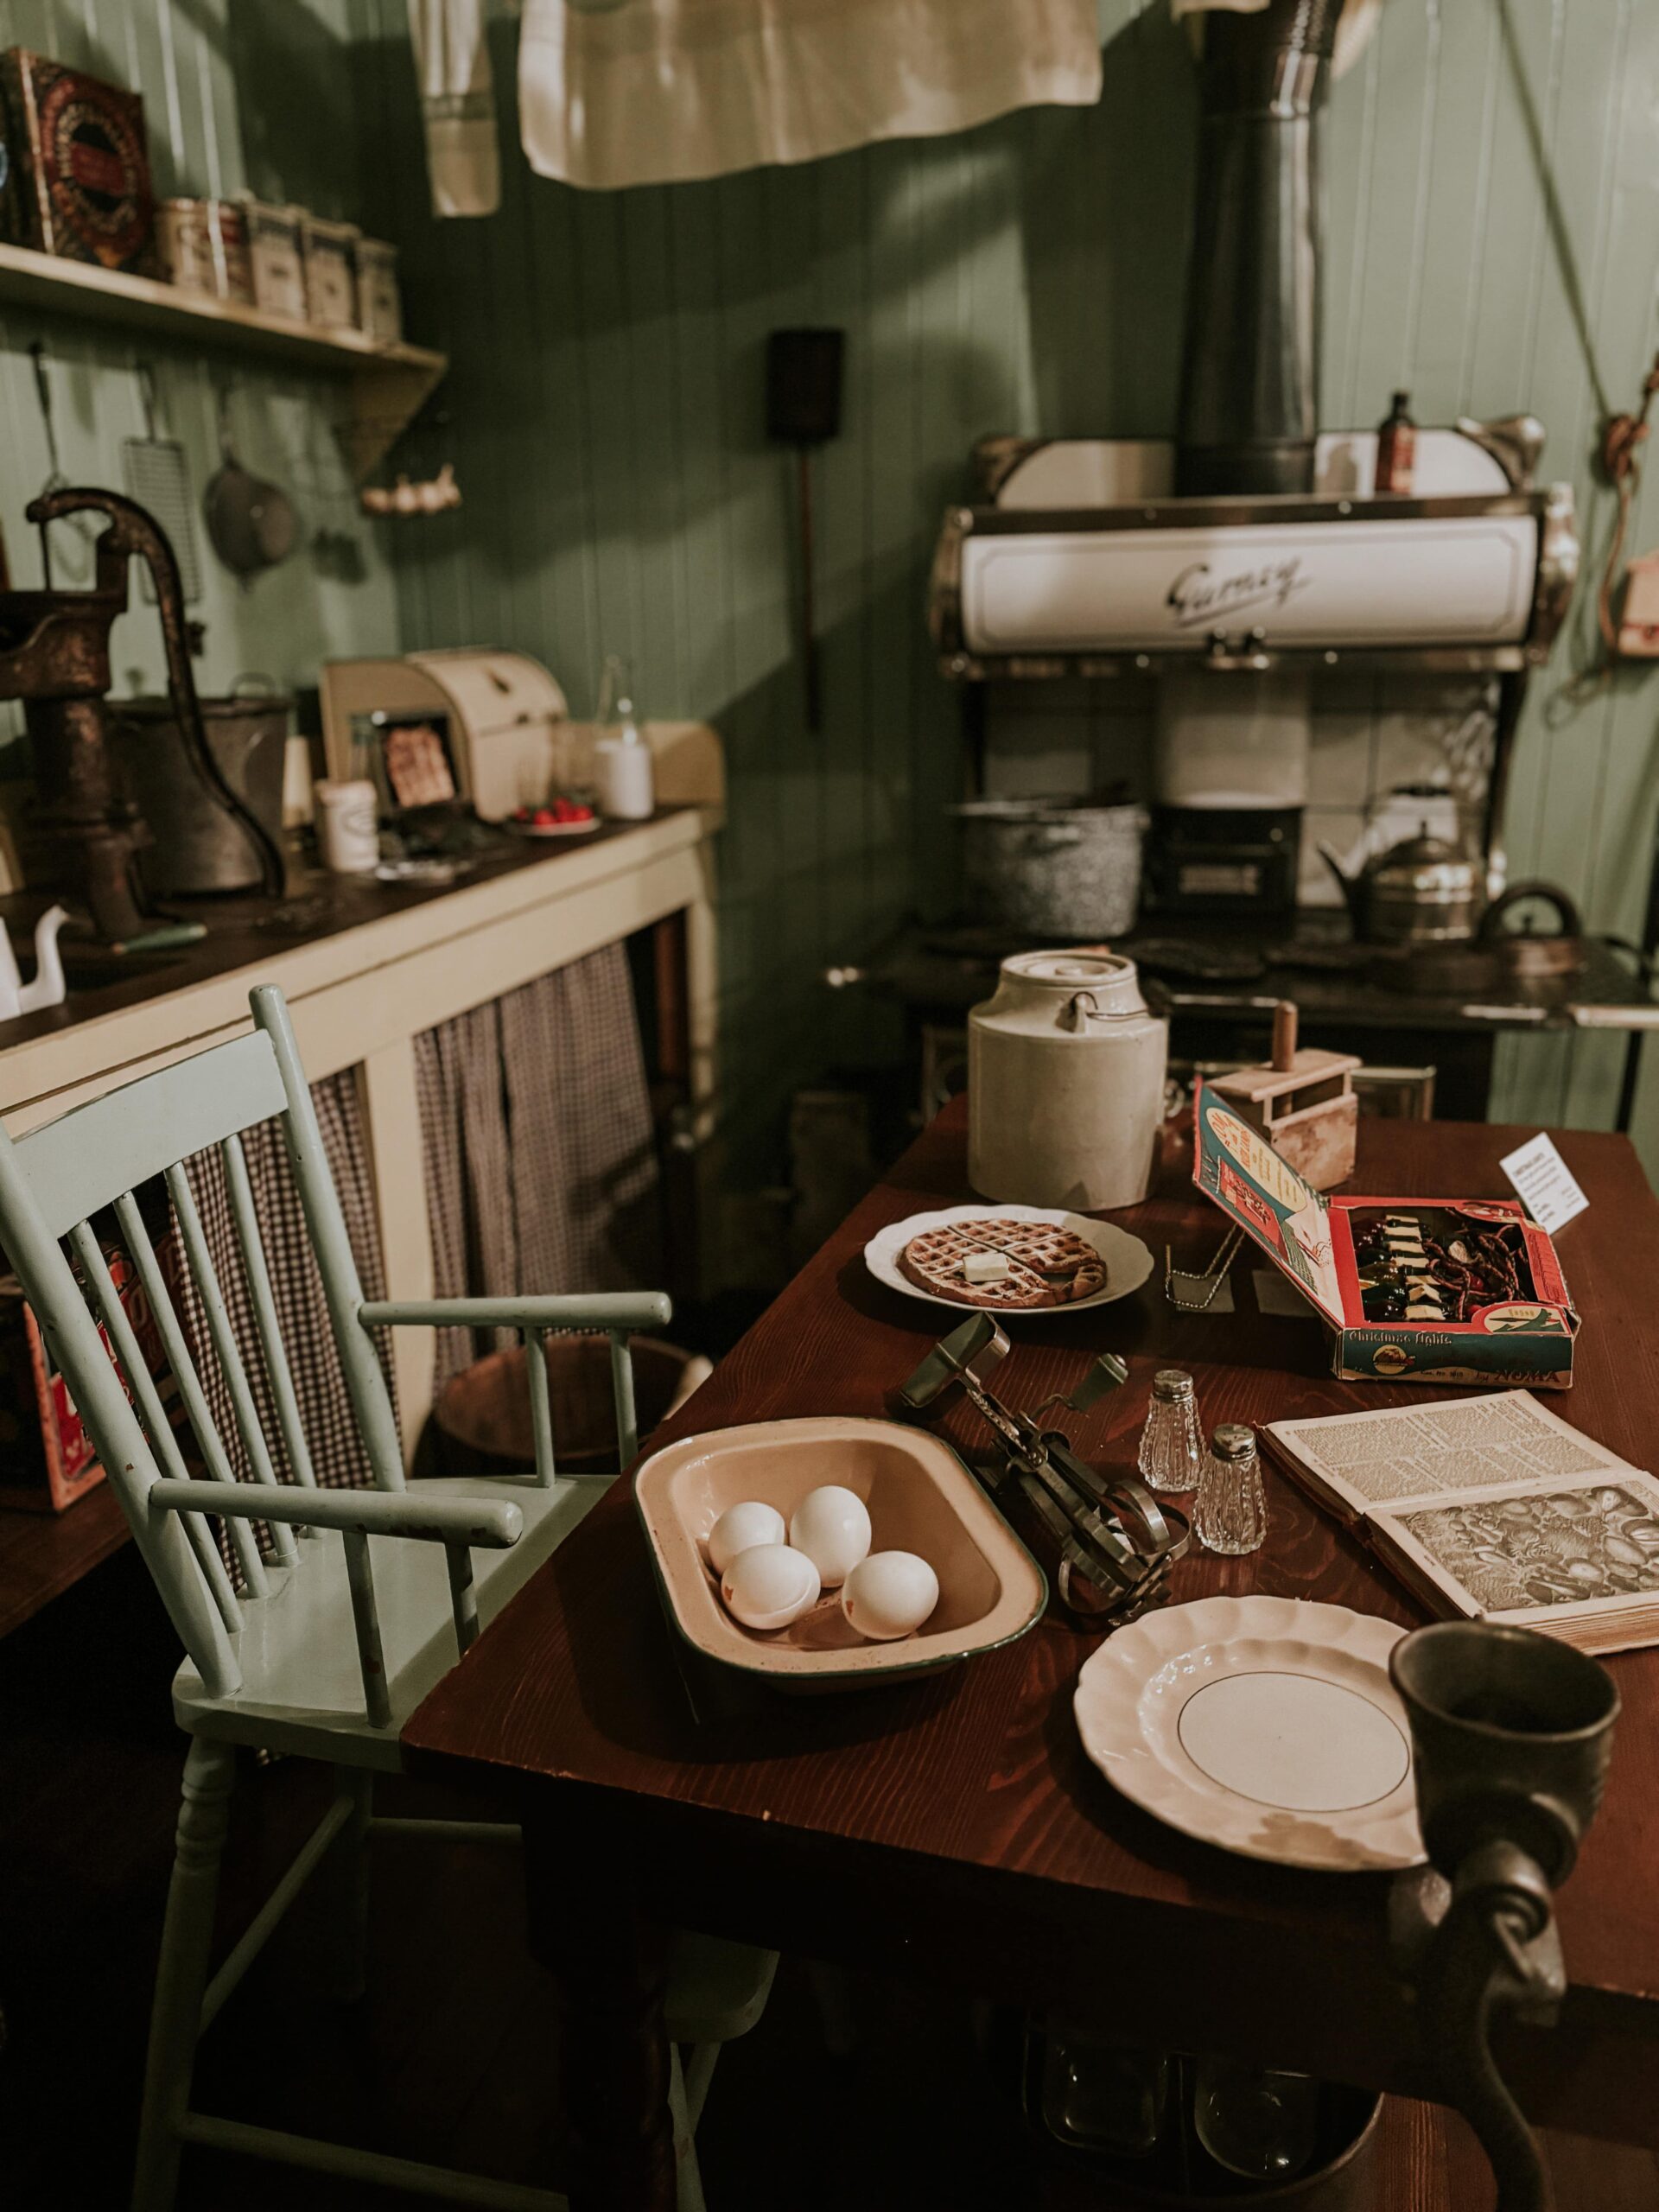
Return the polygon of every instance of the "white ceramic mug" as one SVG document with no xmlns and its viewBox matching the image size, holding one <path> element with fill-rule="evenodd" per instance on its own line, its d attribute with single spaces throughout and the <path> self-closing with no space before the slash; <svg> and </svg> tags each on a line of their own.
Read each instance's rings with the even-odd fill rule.
<svg viewBox="0 0 1659 2212">
<path fill-rule="evenodd" d="M 372 873 L 379 863 L 376 790 L 372 781 L 355 780 L 320 780 L 315 787 L 316 828 L 321 856 L 326 868 L 334 873 Z"/>
</svg>

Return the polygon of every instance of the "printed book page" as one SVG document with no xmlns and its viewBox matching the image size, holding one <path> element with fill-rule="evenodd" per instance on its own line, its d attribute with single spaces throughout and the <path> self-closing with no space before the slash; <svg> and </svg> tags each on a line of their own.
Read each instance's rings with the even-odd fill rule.
<svg viewBox="0 0 1659 2212">
<path fill-rule="evenodd" d="M 1609 1472 L 1630 1473 L 1628 1465 L 1548 1410 L 1528 1393 L 1518 1391 L 1490 1397 L 1465 1398 L 1271 1425 L 1268 1433 L 1320 1483 L 1357 1513 L 1499 1485 L 1518 1489 Z"/>
<path fill-rule="evenodd" d="M 1659 1603 L 1659 1485 L 1645 1474 L 1629 1470 L 1618 1478 L 1553 1484 L 1517 1493 L 1513 1490 L 1476 1491 L 1450 1502 L 1399 1508 L 1375 1516 L 1371 1525 L 1385 1550 L 1395 1549 L 1450 1597 L 1461 1612 L 1545 1628 L 1553 1621 L 1640 1608 L 1652 1612 Z"/>
</svg>

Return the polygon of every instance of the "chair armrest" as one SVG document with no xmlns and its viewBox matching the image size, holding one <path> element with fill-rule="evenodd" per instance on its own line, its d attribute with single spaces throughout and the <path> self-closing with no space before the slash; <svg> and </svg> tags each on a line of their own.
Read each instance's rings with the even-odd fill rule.
<svg viewBox="0 0 1659 2212">
<path fill-rule="evenodd" d="M 510 1548 L 522 1534 L 523 1515 L 512 1501 L 421 1497 L 419 1492 L 327 1491 L 297 1485 L 162 1479 L 152 1484 L 146 1495 L 151 1509 L 181 1512 L 207 1512 L 235 1518 L 260 1519 L 371 1535 L 388 1535 L 489 1548 Z"/>
<path fill-rule="evenodd" d="M 638 1292 L 566 1295 L 449 1298 L 410 1301 L 366 1301 L 359 1307 L 359 1319 L 363 1326 L 500 1327 L 524 1330 L 586 1329 L 602 1332 L 641 1331 L 665 1326 L 671 1318 L 671 1301 L 665 1292 Z"/>
</svg>

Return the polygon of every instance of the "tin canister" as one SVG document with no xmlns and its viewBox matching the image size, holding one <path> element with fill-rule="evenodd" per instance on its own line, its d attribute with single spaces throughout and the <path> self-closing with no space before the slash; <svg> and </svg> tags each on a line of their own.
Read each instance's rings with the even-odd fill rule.
<svg viewBox="0 0 1659 2212">
<path fill-rule="evenodd" d="M 244 210 L 232 202 L 208 198 L 175 197 L 160 201 L 156 213 L 156 239 L 160 258 L 168 281 L 180 289 L 253 305 L 255 294 Z"/>
<path fill-rule="evenodd" d="M 403 336 L 401 302 L 397 269 L 397 248 L 386 241 L 360 236 L 354 243 L 358 324 L 365 335 L 380 341 L 396 344 Z"/>
<path fill-rule="evenodd" d="M 352 328 L 357 326 L 357 283 L 354 250 L 360 234 L 354 225 L 334 221 L 302 210 L 300 227 L 304 272 L 305 312 L 308 321 L 321 327 Z"/>
<path fill-rule="evenodd" d="M 306 296 L 301 231 L 302 209 L 264 201 L 245 194 L 239 200 L 246 226 L 255 304 L 264 312 L 296 321 L 306 320 Z"/>
<path fill-rule="evenodd" d="M 999 1201 L 1091 1211 L 1130 1205 L 1145 1198 L 1163 1114 L 1168 1025 L 1147 1010 L 1131 959 L 1084 948 L 1027 952 L 1003 961 L 996 994 L 969 1014 L 969 1180 L 976 1192 Z"/>
</svg>

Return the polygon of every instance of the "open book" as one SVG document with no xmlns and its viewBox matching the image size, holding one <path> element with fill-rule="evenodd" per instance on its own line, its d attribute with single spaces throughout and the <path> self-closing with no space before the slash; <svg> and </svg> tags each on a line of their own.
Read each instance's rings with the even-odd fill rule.
<svg viewBox="0 0 1659 2212">
<path fill-rule="evenodd" d="M 1271 1424 L 1265 1432 L 1279 1461 L 1321 1503 L 1353 1526 L 1435 1613 L 1497 1620 L 1536 1630 L 1592 1653 L 1659 1643 L 1659 1483 L 1599 1446 L 1522 1392 Z"/>
</svg>

